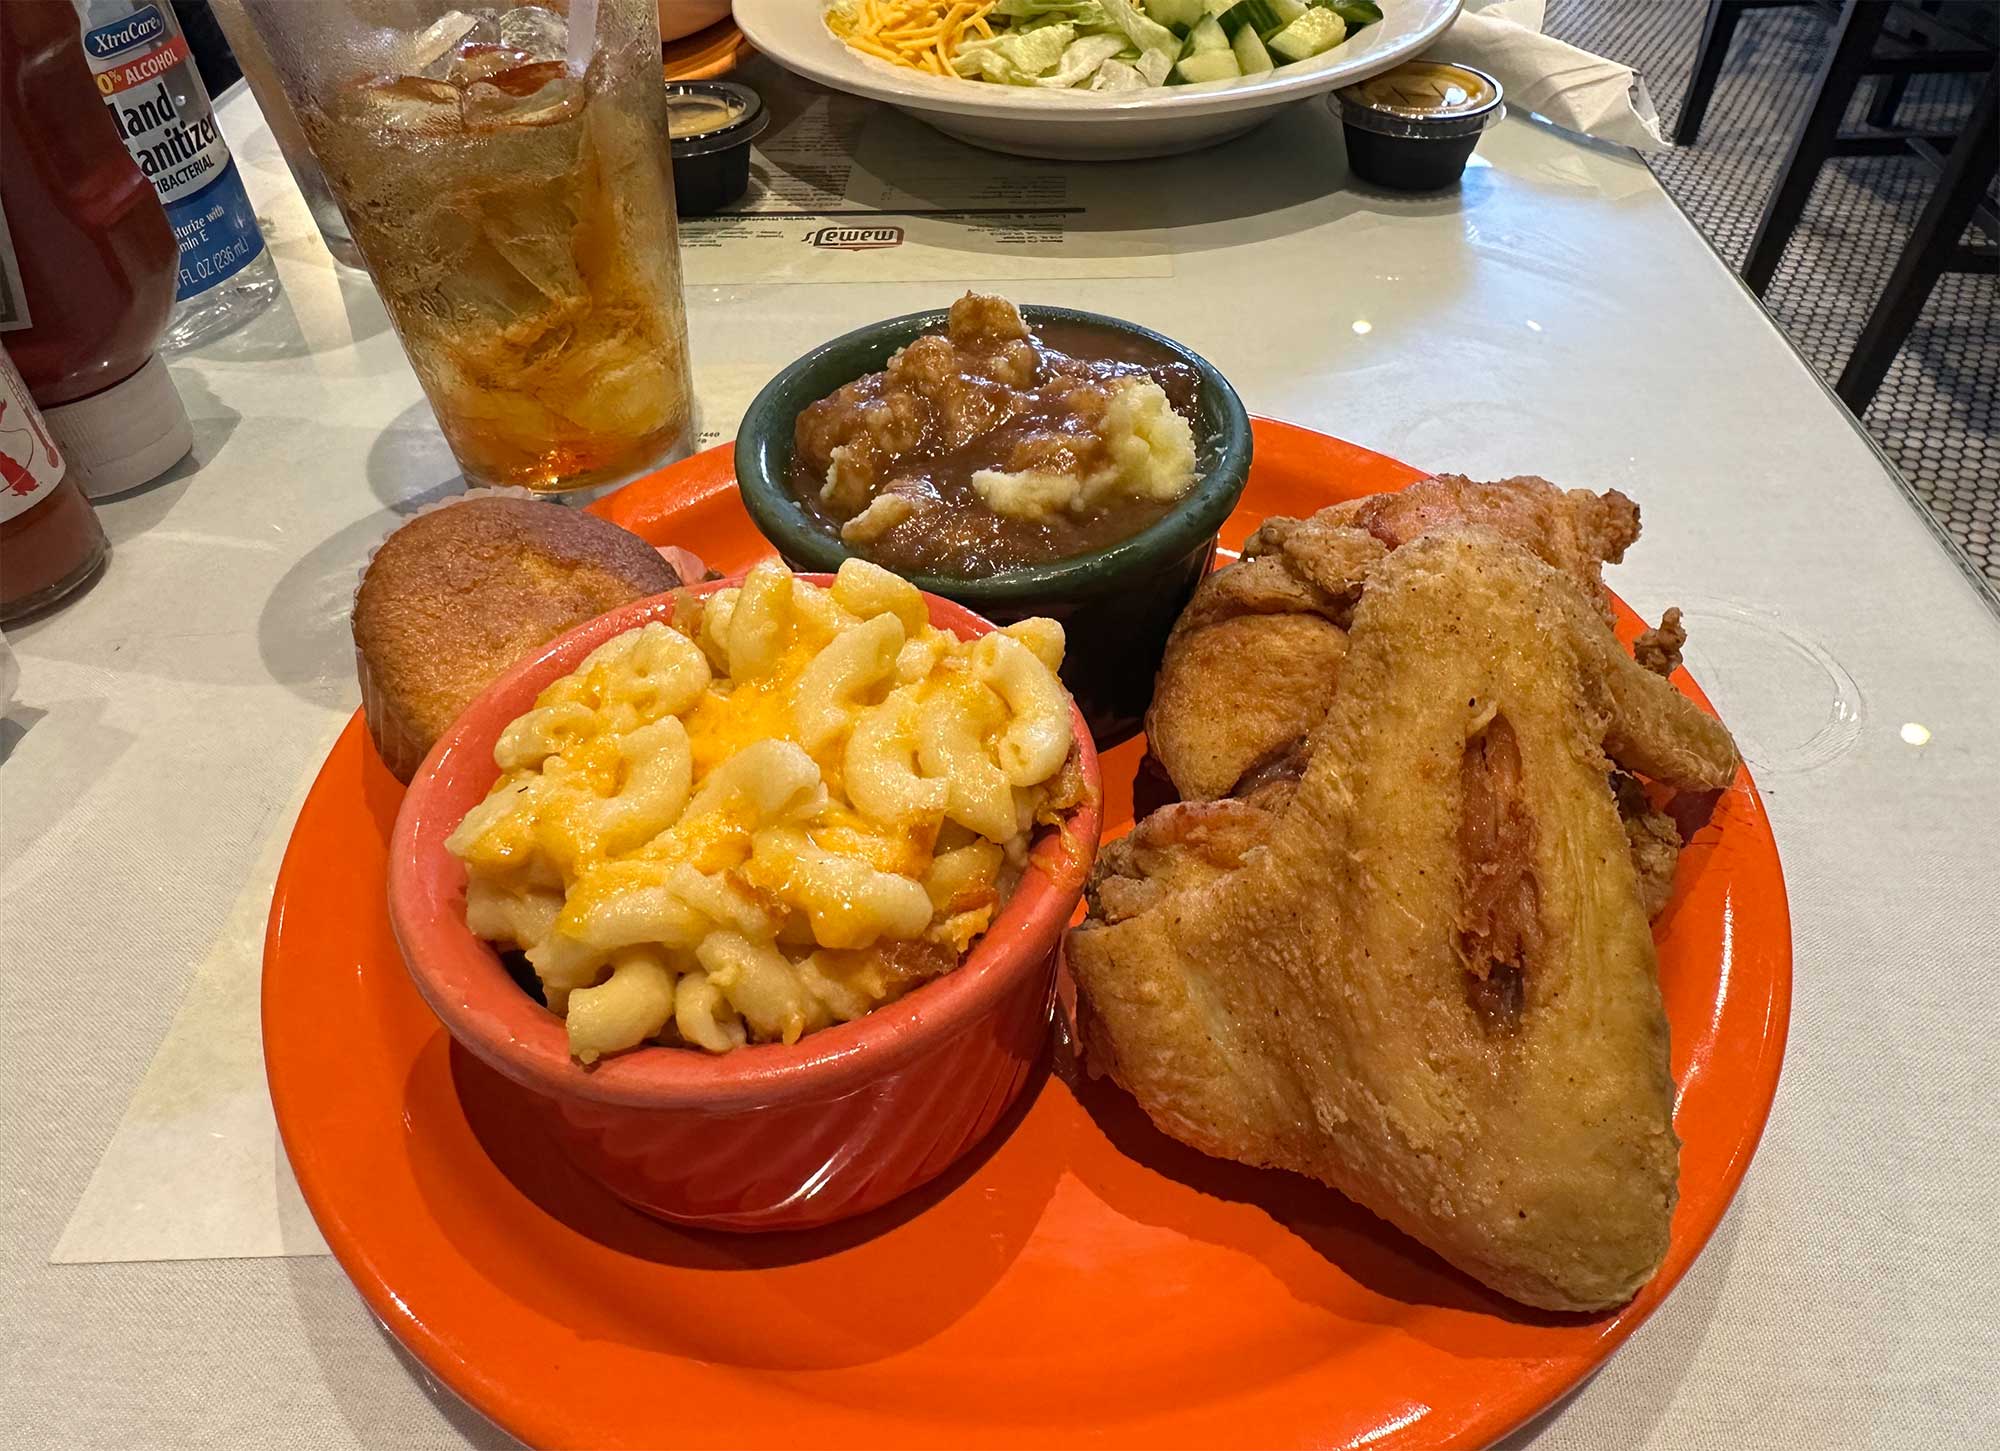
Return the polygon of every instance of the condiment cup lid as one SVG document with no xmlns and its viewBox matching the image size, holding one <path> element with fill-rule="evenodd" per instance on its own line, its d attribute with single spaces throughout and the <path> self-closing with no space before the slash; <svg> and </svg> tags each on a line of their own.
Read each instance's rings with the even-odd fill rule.
<svg viewBox="0 0 2000 1451">
<path fill-rule="evenodd" d="M 1502 87 L 1493 77 L 1468 65 L 1419 59 L 1408 62 L 1333 94 L 1334 104 L 1344 124 L 1389 136 L 1422 139 L 1444 139 L 1482 132 L 1505 116 Z"/>
<path fill-rule="evenodd" d="M 745 85 L 722 81 L 689 80 L 668 82 L 665 86 L 672 154 L 677 159 L 706 155 L 746 144 L 764 131 L 770 118 L 759 95 Z"/>
</svg>

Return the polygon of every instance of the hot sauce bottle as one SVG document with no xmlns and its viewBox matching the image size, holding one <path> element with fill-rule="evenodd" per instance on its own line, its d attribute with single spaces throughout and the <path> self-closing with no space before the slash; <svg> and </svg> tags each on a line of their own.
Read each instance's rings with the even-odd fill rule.
<svg viewBox="0 0 2000 1451">
<path fill-rule="evenodd" d="M 0 351 L 0 623 L 57 603 L 93 578 L 108 556 L 108 545 L 92 505 L 84 497 L 11 360 Z"/>
</svg>

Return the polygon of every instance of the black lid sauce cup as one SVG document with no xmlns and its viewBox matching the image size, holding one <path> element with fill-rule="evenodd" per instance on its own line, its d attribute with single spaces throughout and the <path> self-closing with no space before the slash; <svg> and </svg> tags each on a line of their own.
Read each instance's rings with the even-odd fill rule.
<svg viewBox="0 0 2000 1451">
<path fill-rule="evenodd" d="M 690 80 L 665 83 L 677 212 L 682 216 L 701 216 L 716 213 L 743 196 L 748 186 L 751 142 L 767 127 L 770 117 L 760 97 L 751 88 L 731 82 Z"/>
<path fill-rule="evenodd" d="M 1482 132 L 1505 116 L 1502 89 L 1493 77 L 1468 65 L 1416 59 L 1333 94 L 1329 100 L 1342 121 L 1350 169 L 1358 178 L 1385 188 L 1416 192 L 1441 190 L 1457 184 Z"/>
</svg>

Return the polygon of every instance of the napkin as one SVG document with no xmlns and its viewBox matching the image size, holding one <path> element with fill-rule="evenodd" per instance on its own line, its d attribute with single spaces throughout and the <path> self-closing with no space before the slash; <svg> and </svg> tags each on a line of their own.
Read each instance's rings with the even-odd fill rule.
<svg viewBox="0 0 2000 1451">
<path fill-rule="evenodd" d="M 1631 69 L 1543 34 L 1546 0 L 1465 0 L 1462 13 L 1428 53 L 1435 58 L 1462 62 L 1487 72 L 1500 82 L 1508 108 L 1537 114 L 1568 130 L 1649 152 L 1668 148 L 1644 80 Z"/>
</svg>

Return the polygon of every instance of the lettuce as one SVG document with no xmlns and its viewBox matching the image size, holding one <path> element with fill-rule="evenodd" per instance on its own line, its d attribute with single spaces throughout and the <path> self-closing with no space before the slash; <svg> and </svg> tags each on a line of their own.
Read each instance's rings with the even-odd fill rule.
<svg viewBox="0 0 2000 1451">
<path fill-rule="evenodd" d="M 1007 84 L 1070 87 L 1089 84 L 1095 89 L 1130 89 L 1164 84 L 1181 49 L 1181 40 L 1146 14 L 1137 0 L 998 0 L 989 16 L 1006 24 L 992 38 L 963 41 L 953 58 L 953 68 L 963 77 Z M 1117 68 L 1102 78 L 1115 56 Z"/>
<path fill-rule="evenodd" d="M 1175 54 L 1156 50 L 1144 51 L 1133 65 L 1148 86 L 1161 86 L 1165 84 L 1177 58 Z"/>
<path fill-rule="evenodd" d="M 990 41 L 969 42 L 961 46 L 953 58 L 954 69 L 966 76 L 976 72 L 989 81 L 1021 85 L 1034 84 L 1036 78 L 1055 67 L 1076 37 L 1075 27 L 1066 21 L 1026 31 L 1011 31 L 998 35 Z"/>
<path fill-rule="evenodd" d="M 1171 31 L 1144 14 L 1134 0 L 1097 0 L 1110 22 L 1115 25 L 1142 51 L 1163 51 L 1174 57 L 1178 57 L 1181 41 Z"/>
<path fill-rule="evenodd" d="M 1128 45 L 1123 34 L 1098 34 L 1079 37 L 1066 49 L 1054 71 L 1037 79 L 1034 84 L 1044 87 L 1074 87 L 1089 79 L 1113 56 Z"/>
<path fill-rule="evenodd" d="M 1119 91 L 1145 88 L 1148 84 L 1145 77 L 1131 64 L 1116 57 L 1103 62 L 1090 84 L 1090 89 L 1100 91 Z"/>
<path fill-rule="evenodd" d="M 1133 0 L 1096 0 L 1107 16 L 1143 54 L 1136 68 L 1154 84 L 1162 84 L 1180 52 L 1181 41 L 1173 32 L 1145 15 Z M 1151 79 L 1157 71 L 1158 80 Z"/>
</svg>

